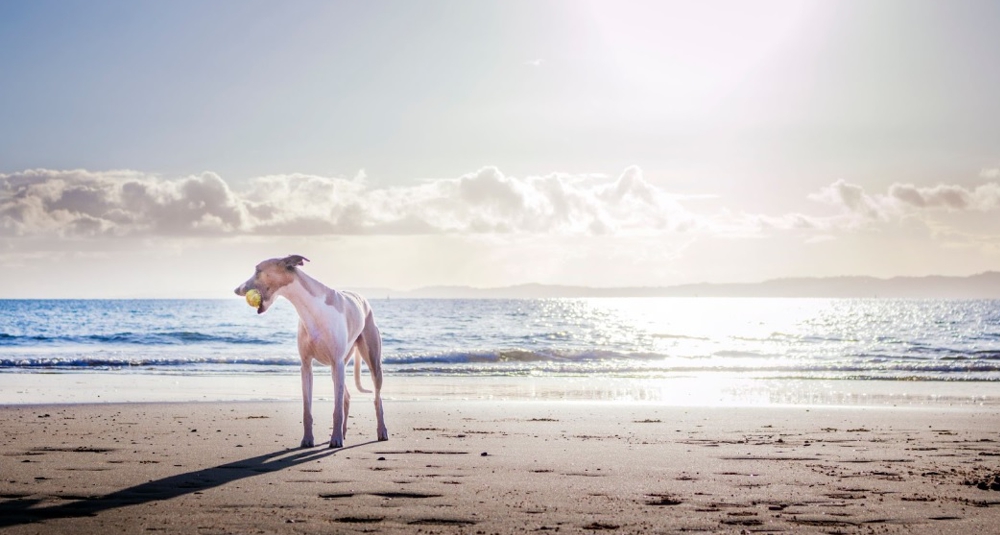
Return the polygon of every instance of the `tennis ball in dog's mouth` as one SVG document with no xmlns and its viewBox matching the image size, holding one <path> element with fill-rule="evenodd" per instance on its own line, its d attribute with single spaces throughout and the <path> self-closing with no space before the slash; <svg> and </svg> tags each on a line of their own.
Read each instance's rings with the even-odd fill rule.
<svg viewBox="0 0 1000 535">
<path fill-rule="evenodd" d="M 262 297 L 259 291 L 255 289 L 252 289 L 247 292 L 245 297 L 247 302 L 250 306 L 255 308 L 259 307 L 261 303 Z"/>
</svg>

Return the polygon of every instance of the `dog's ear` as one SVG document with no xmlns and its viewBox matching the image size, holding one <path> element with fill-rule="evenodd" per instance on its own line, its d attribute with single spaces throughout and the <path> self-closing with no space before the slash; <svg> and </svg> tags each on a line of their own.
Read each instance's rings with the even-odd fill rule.
<svg viewBox="0 0 1000 535">
<path fill-rule="evenodd" d="M 280 260 L 280 264 L 289 270 L 293 270 L 297 266 L 303 266 L 304 262 L 308 262 L 308 259 L 300 255 L 290 255 Z"/>
</svg>

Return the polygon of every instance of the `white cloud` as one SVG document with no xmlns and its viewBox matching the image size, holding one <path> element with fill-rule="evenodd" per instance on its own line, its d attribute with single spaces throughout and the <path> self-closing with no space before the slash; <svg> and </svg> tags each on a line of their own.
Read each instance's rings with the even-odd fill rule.
<svg viewBox="0 0 1000 535">
<path fill-rule="evenodd" d="M 817 228 L 831 228 L 854 229 L 879 222 L 897 220 L 903 217 L 916 216 L 925 219 L 934 217 L 934 212 L 988 212 L 1000 208 L 1000 183 L 990 182 L 971 188 L 950 184 L 940 184 L 928 187 L 920 187 L 912 184 L 892 183 L 885 193 L 868 193 L 862 186 L 839 180 L 808 197 L 812 200 L 819 201 L 839 208 L 841 213 L 836 216 L 811 219 L 817 224 Z"/>
<path fill-rule="evenodd" d="M 842 179 L 823 188 L 817 193 L 810 195 L 810 199 L 826 203 L 840 208 L 846 212 L 870 220 L 883 219 L 887 216 L 886 209 L 880 197 L 868 195 L 862 186 L 849 183 Z"/>
<path fill-rule="evenodd" d="M 943 184 L 925 188 L 896 182 L 883 193 L 870 193 L 860 186 L 841 179 L 807 197 L 838 209 L 834 215 L 816 215 L 803 211 L 775 215 L 745 213 L 732 206 L 712 214 L 696 213 L 681 204 L 696 197 L 674 195 L 646 180 L 640 168 L 632 166 L 618 176 L 553 174 L 520 178 L 506 175 L 492 166 L 456 178 L 429 180 L 413 185 L 382 188 L 371 187 L 363 170 L 352 178 L 295 174 L 260 176 L 238 191 L 213 172 L 170 180 L 134 171 L 32 170 L 0 176 L 0 237 L 242 236 L 506 234 L 573 236 L 654 236 L 669 232 L 741 237 L 760 236 L 776 232 L 795 232 L 806 237 L 858 229 L 911 216 L 930 219 L 938 212 L 987 212 L 1000 208 L 1000 183 L 988 182 L 973 188 Z"/>
<path fill-rule="evenodd" d="M 973 189 L 969 189 L 956 185 L 946 185 L 942 184 L 931 187 L 917 187 L 911 184 L 893 184 L 889 189 L 889 197 L 908 207 L 923 209 L 941 208 L 956 211 L 974 210 L 989 211 L 1000 207 L 1000 183 L 987 183 Z"/>
<path fill-rule="evenodd" d="M 62 236 L 118 236 L 130 234 L 154 234 L 173 235 L 227 233 L 243 228 L 246 223 L 246 212 L 224 181 L 212 172 L 172 181 L 166 181 L 131 171 L 117 171 L 94 173 L 82 170 L 62 171 L 30 170 L 20 173 L 0 176 L 0 233 L 10 235 L 56 234 Z"/>
<path fill-rule="evenodd" d="M 116 236 L 137 235 L 241 235 L 511 233 L 601 234 L 658 231 L 689 225 L 692 217 L 672 196 L 645 181 L 639 168 L 629 167 L 617 178 L 557 174 L 519 178 L 505 175 L 492 166 L 457 178 L 428 181 L 410 187 L 370 188 L 362 171 L 354 179 L 298 174 L 257 177 L 244 191 L 235 191 L 214 172 L 172 180 L 130 171 L 107 172 L 32 170 L 0 176 L 0 235 Z"/>
</svg>

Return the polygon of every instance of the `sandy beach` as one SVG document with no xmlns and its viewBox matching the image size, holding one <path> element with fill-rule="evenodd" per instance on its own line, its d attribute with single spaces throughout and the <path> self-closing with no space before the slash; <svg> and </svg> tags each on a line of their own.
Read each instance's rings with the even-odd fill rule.
<svg viewBox="0 0 1000 535">
<path fill-rule="evenodd" d="M 301 409 L 295 401 L 28 405 L 8 405 L 0 409 L 0 529 L 6 533 L 520 533 L 524 532 L 731 533 L 988 533 L 1000 530 L 1000 411 L 994 406 L 814 406 L 688 407 L 646 403 L 456 400 L 396 401 L 385 406 L 391 441 L 375 442 L 373 410 L 363 395 L 355 395 L 345 449 L 299 449 Z M 328 436 L 330 401 L 317 402 L 317 438 Z"/>
</svg>

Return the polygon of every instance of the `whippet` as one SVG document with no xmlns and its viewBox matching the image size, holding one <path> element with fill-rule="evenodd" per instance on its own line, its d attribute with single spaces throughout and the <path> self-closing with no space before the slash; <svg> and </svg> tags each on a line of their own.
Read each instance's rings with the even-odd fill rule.
<svg viewBox="0 0 1000 535">
<path fill-rule="evenodd" d="M 353 353 L 355 382 L 359 391 L 367 393 L 372 392 L 361 387 L 360 360 L 364 360 L 370 370 L 374 388 L 374 400 L 377 422 L 377 438 L 381 441 L 388 440 L 380 392 L 382 385 L 381 352 L 381 337 L 369 303 L 356 293 L 331 289 L 297 269 L 309 260 L 297 254 L 283 258 L 269 259 L 258 264 L 254 275 L 235 290 L 236 295 L 244 296 L 252 289 L 258 290 L 262 296 L 256 313 L 262 314 L 281 296 L 292 302 L 299 316 L 298 337 L 298 349 L 300 353 L 303 408 L 303 431 L 302 447 L 314 447 L 312 408 L 313 375 L 312 370 L 313 360 L 331 366 L 334 386 L 333 429 L 329 448 L 342 448 L 347 428 L 350 399 L 346 386 L 346 363 Z"/>
</svg>

